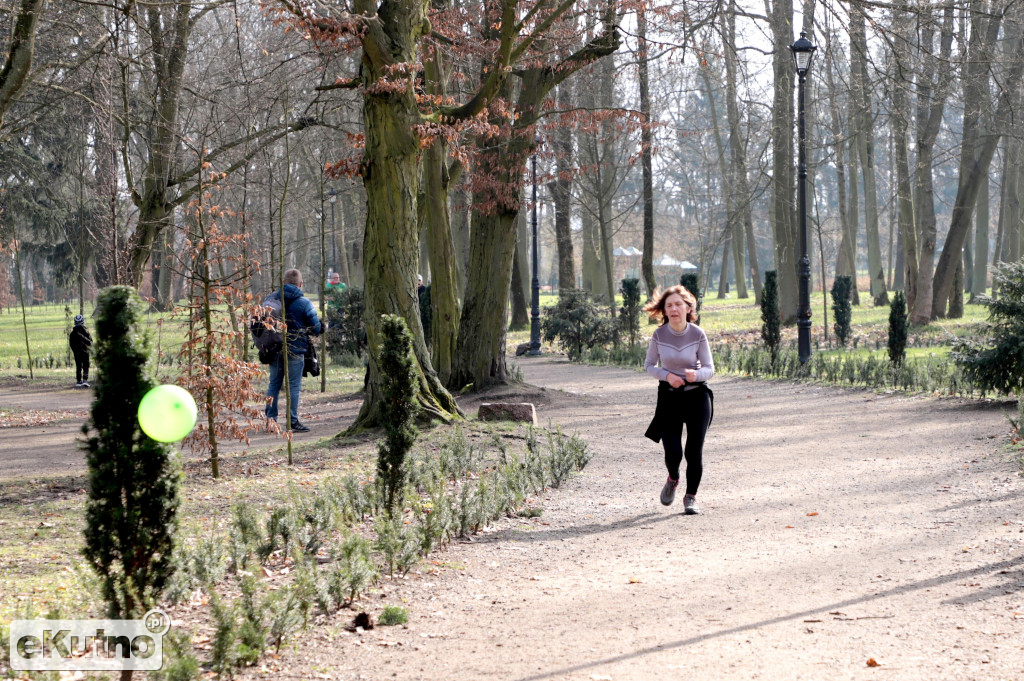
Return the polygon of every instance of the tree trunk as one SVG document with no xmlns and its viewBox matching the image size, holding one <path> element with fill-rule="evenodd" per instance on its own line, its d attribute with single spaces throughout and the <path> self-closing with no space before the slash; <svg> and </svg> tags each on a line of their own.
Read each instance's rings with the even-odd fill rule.
<svg viewBox="0 0 1024 681">
<path fill-rule="evenodd" d="M 854 118 L 857 142 L 857 148 L 863 180 L 865 216 L 865 229 L 868 252 L 870 291 L 876 306 L 888 305 L 880 242 L 878 206 L 874 162 L 874 128 L 867 68 L 867 49 L 864 11 L 856 4 L 851 5 L 850 13 L 852 89 Z"/>
<path fill-rule="evenodd" d="M 899 232 L 896 281 L 894 288 L 905 290 L 907 310 L 913 308 L 916 297 L 916 288 L 918 281 L 918 244 L 913 209 L 912 182 L 910 174 L 907 126 L 908 120 L 904 112 L 908 111 L 907 97 L 903 84 L 910 82 L 904 65 L 909 63 L 908 51 L 905 46 L 909 44 L 911 27 L 909 13 L 897 12 L 893 15 L 898 39 L 894 43 L 894 61 L 898 81 L 892 91 L 894 117 L 892 122 L 897 183 L 896 189 Z"/>
<path fill-rule="evenodd" d="M 722 256 L 719 277 L 718 287 L 716 295 L 717 299 L 724 299 L 728 291 L 728 268 L 730 263 L 732 231 L 727 223 L 726 225 L 723 239 Z"/>
<path fill-rule="evenodd" d="M 1019 167 L 1021 156 L 1021 142 L 1017 139 L 1011 138 L 1007 146 L 1006 158 L 1007 166 L 1003 176 L 1002 189 L 1003 199 L 1001 203 L 999 245 L 995 262 L 1001 263 L 1014 262 L 1020 257 L 1020 228 L 1022 216 L 1020 197 L 1024 182 Z"/>
<path fill-rule="evenodd" d="M 295 245 L 292 258 L 293 267 L 305 272 L 308 271 L 309 251 L 309 237 L 308 222 L 306 218 L 300 216 L 295 222 Z"/>
<path fill-rule="evenodd" d="M 849 138 L 848 148 L 849 170 L 849 184 L 847 216 L 847 224 L 850 231 L 846 238 L 847 246 L 845 250 L 846 260 L 844 271 L 851 279 L 851 301 L 853 305 L 860 305 L 859 288 L 857 282 L 857 254 L 859 223 L 859 198 L 858 167 L 859 169 L 856 135 L 852 134 Z M 855 127 L 852 120 L 851 128 Z"/>
<path fill-rule="evenodd" d="M 954 277 L 949 299 L 949 304 L 948 317 L 954 319 L 962 318 L 964 311 L 964 293 L 963 289 L 964 275 L 964 260 L 961 258 L 954 272 Z"/>
<path fill-rule="evenodd" d="M 510 284 L 515 236 L 514 222 L 520 209 L 519 201 L 511 205 L 499 197 L 494 202 L 492 191 L 485 196 L 475 196 L 466 292 L 456 355 L 456 364 L 449 385 L 461 388 L 472 383 L 476 390 L 507 381 L 505 354 L 505 304 Z M 619 47 L 619 36 L 611 15 L 606 15 L 603 31 L 558 66 L 540 66 L 523 70 L 519 74 L 522 81 L 515 107 L 517 116 L 505 144 L 481 147 L 481 167 L 493 169 L 498 186 L 517 189 L 513 195 L 518 198 L 527 159 L 533 148 L 534 127 L 542 112 L 541 107 L 551 90 L 580 68 L 614 52 Z M 478 209 L 488 204 L 497 205 L 485 215 Z"/>
<path fill-rule="evenodd" d="M 576 284 L 571 226 L 571 212 L 572 132 L 568 126 L 561 126 L 554 132 L 555 162 L 556 178 L 547 184 L 554 204 L 554 223 L 557 249 L 558 281 L 559 290 L 576 288 Z M 568 110 L 572 107 L 571 89 L 568 83 L 564 83 L 558 87 L 558 109 Z"/>
<path fill-rule="evenodd" d="M 1000 137 L 1009 126 L 1011 112 L 1019 102 L 1019 97 L 1014 96 L 1019 90 L 1024 69 L 1024 42 L 1020 26 L 1015 17 L 1006 21 L 1007 54 L 1010 58 L 1010 65 L 1001 83 L 997 108 L 992 120 L 994 130 L 981 131 L 980 111 L 974 105 L 965 107 L 960 170 L 957 195 L 953 205 L 950 228 L 933 277 L 932 318 L 938 318 L 945 314 L 946 302 L 951 294 L 958 262 L 962 261 L 962 252 L 981 185 L 981 178 L 986 175 Z M 988 100 L 988 78 L 991 60 L 989 56 L 994 48 L 999 31 L 1000 16 L 982 17 L 974 15 L 978 28 L 972 32 L 971 45 L 968 50 L 968 76 L 965 80 L 965 101 L 973 103 Z"/>
<path fill-rule="evenodd" d="M 341 213 L 344 223 L 354 229 L 358 230 L 358 225 L 363 224 L 364 228 L 362 235 L 357 231 L 356 235 L 350 240 L 350 250 L 346 257 L 350 259 L 349 267 L 350 283 L 361 288 L 365 286 L 364 263 L 362 249 L 363 240 L 365 236 L 365 216 L 360 215 L 356 205 L 357 201 L 364 203 L 364 197 L 357 197 L 357 189 L 353 187 L 352 191 L 342 193 L 340 197 Z"/>
<path fill-rule="evenodd" d="M 972 275 L 970 303 L 976 303 L 978 295 L 985 295 L 987 288 L 987 266 L 989 254 L 990 219 L 989 179 L 986 175 L 982 180 L 982 185 L 979 196 L 978 208 L 976 214 L 975 229 L 974 264 L 972 271 Z"/>
<path fill-rule="evenodd" d="M 651 299 L 657 286 L 653 268 L 654 227 L 653 166 L 652 158 L 653 153 L 652 115 L 650 100 L 649 73 L 649 47 L 646 37 L 647 23 L 645 6 L 641 3 L 637 8 L 639 88 L 640 107 L 642 119 L 641 138 L 641 157 L 643 192 L 643 236 L 642 277 L 647 290 L 647 300 Z"/>
<path fill-rule="evenodd" d="M 450 204 L 449 208 L 451 217 L 453 239 L 456 255 L 456 268 L 458 288 L 458 295 L 460 300 L 464 300 L 467 274 L 467 265 L 469 254 L 470 229 L 468 193 L 461 182 L 450 193 Z"/>
<path fill-rule="evenodd" d="M 582 288 L 594 296 L 604 295 L 605 291 L 599 251 L 600 238 L 598 221 L 588 206 L 584 202 L 581 216 L 582 234 Z"/>
<path fill-rule="evenodd" d="M 947 96 L 951 70 L 948 65 L 953 37 L 954 13 L 951 5 L 944 8 L 938 59 L 933 55 L 935 30 L 930 15 L 919 14 L 920 53 L 922 61 L 917 83 L 916 147 L 917 157 L 914 175 L 917 181 L 914 196 L 914 214 L 919 245 L 918 270 L 915 301 L 908 317 L 911 324 L 926 324 L 930 321 L 933 290 L 934 255 L 937 237 L 933 182 L 934 146 L 940 128 Z"/>
<path fill-rule="evenodd" d="M 600 228 L 602 255 L 610 315 L 615 320 L 617 310 L 616 299 L 617 288 L 614 278 L 614 252 L 612 229 L 613 202 L 615 190 L 616 179 L 614 139 L 616 132 L 610 120 L 604 120 L 601 126 L 601 160 L 597 168 L 597 179 L 600 187 L 598 220 Z M 613 54 L 598 63 L 598 70 L 600 74 L 599 97 L 598 105 L 605 110 L 611 110 L 615 105 L 614 94 L 615 60 Z"/>
<path fill-rule="evenodd" d="M 427 238 L 430 266 L 430 291 L 432 322 L 432 336 L 430 341 L 432 363 L 442 384 L 446 383 L 451 373 L 458 336 L 458 325 L 461 313 L 458 295 L 457 273 L 455 268 L 456 256 L 450 221 L 448 196 L 451 179 L 447 161 L 447 149 L 438 138 L 432 147 L 424 152 L 426 187 L 426 210 Z"/>
<path fill-rule="evenodd" d="M 447 384 L 453 367 L 458 335 L 458 326 L 461 315 L 456 250 L 449 212 L 449 194 L 453 183 L 461 172 L 461 163 L 449 166 L 447 140 L 438 136 L 423 154 L 425 180 L 427 239 L 431 280 L 430 298 L 432 322 L 430 343 L 432 363 L 442 384 Z M 441 51 L 435 50 L 431 58 L 426 60 L 425 67 L 427 93 L 444 98 L 448 93 L 447 82 L 449 69 L 444 62 Z"/>
<path fill-rule="evenodd" d="M 4 62 L 0 71 L 0 129 L 2 129 L 5 115 L 29 82 L 35 49 L 35 41 L 38 24 L 43 11 L 45 0 L 21 0 L 19 8 L 13 22 Z"/>
<path fill-rule="evenodd" d="M 413 84 L 414 72 L 405 75 L 405 88 L 377 88 L 364 91 L 363 114 L 365 137 L 363 177 L 368 209 L 363 243 L 365 314 L 369 360 L 365 397 L 359 414 L 349 433 L 380 424 L 382 393 L 378 354 L 383 344 L 381 315 L 394 314 L 404 318 L 412 336 L 417 370 L 419 407 L 428 417 L 447 421 L 461 411 L 433 370 L 420 319 L 416 287 L 419 236 L 417 206 L 420 178 L 420 141 L 414 130 L 421 122 Z M 403 12 L 373 26 L 363 37 L 361 80 L 366 84 L 397 80 L 396 66 L 418 62 L 417 45 L 422 33 L 428 26 L 425 2 L 402 3 Z M 507 291 L 507 284 L 500 290 L 503 298 Z"/>
<path fill-rule="evenodd" d="M 774 240 L 775 265 L 778 273 L 778 297 L 781 320 L 785 325 L 796 322 L 798 301 L 797 260 L 797 238 L 794 220 L 794 190 L 796 186 L 793 155 L 794 85 L 793 58 L 788 48 L 792 40 L 793 0 L 776 0 L 771 7 L 770 26 L 774 48 L 773 59 L 774 81 L 772 115 L 772 150 L 771 217 Z"/>
<path fill-rule="evenodd" d="M 515 222 L 517 235 L 516 245 L 514 251 L 512 275 L 510 290 L 511 314 L 510 330 L 522 330 L 528 328 L 530 321 L 528 303 L 531 287 L 531 275 L 529 269 L 529 251 L 530 237 L 527 225 L 526 211 L 520 210 Z"/>
<path fill-rule="evenodd" d="M 722 191 L 725 197 L 725 219 L 722 260 L 717 297 L 723 299 L 728 291 L 728 270 L 731 263 L 734 267 L 737 293 L 742 292 L 738 297 L 747 298 L 743 262 L 743 231 L 736 207 L 740 200 L 736 197 L 734 179 L 727 164 L 725 144 L 722 138 L 714 91 L 707 67 L 703 67 L 700 71 L 705 85 L 717 155 Z M 734 255 L 730 264 L 730 249 Z"/>
<path fill-rule="evenodd" d="M 730 11 L 721 13 L 722 33 L 724 37 L 725 93 L 727 119 L 729 134 L 730 194 L 733 201 L 733 210 L 730 219 L 734 229 L 734 264 L 736 268 L 737 298 L 748 298 L 744 268 L 744 243 L 746 243 L 747 258 L 749 262 L 749 272 L 755 293 L 755 304 L 760 301 L 762 288 L 758 265 L 751 208 L 752 200 L 747 179 L 746 152 L 737 94 L 737 59 L 735 51 L 735 0 L 730 0 Z"/>
<path fill-rule="evenodd" d="M 453 389 L 472 385 L 477 391 L 491 385 L 508 382 L 505 356 L 507 298 L 511 281 L 511 269 L 516 240 L 517 211 L 505 210 L 498 213 L 484 214 L 474 211 L 470 247 L 470 256 L 467 263 L 467 288 L 464 301 L 456 357 L 456 365 L 449 383 Z"/>
</svg>

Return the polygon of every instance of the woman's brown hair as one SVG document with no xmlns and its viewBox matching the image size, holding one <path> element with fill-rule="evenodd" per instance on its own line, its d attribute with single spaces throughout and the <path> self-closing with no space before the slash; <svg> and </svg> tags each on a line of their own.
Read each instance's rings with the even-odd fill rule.
<svg viewBox="0 0 1024 681">
<path fill-rule="evenodd" d="M 697 304 L 697 300 L 693 294 L 681 285 L 677 285 L 668 288 L 661 292 L 655 289 L 654 296 L 651 301 L 643 308 L 652 318 L 659 319 L 664 323 L 667 319 L 665 312 L 665 304 L 668 297 L 672 295 L 679 295 L 690 307 L 687 316 L 687 321 L 694 323 L 698 320 L 698 315 L 696 310 Z"/>
</svg>

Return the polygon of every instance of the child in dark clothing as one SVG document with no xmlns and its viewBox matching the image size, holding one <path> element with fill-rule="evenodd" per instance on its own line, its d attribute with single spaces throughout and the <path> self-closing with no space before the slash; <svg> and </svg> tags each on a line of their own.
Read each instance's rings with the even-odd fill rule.
<svg viewBox="0 0 1024 681">
<path fill-rule="evenodd" d="M 81 315 L 76 315 L 74 319 L 74 326 L 69 335 L 69 345 L 74 355 L 76 366 L 76 387 L 89 388 L 88 377 L 90 362 L 90 349 L 93 341 L 90 334 L 85 325 L 85 318 Z"/>
</svg>

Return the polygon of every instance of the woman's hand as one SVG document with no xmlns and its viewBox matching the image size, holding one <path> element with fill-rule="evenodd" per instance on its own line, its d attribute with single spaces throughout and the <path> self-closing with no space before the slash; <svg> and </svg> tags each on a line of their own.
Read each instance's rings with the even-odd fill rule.
<svg viewBox="0 0 1024 681">
<path fill-rule="evenodd" d="M 683 386 L 686 382 L 681 377 L 670 372 L 667 378 L 667 382 L 674 388 L 679 388 Z"/>
<path fill-rule="evenodd" d="M 697 374 L 696 370 L 692 369 L 685 369 L 684 372 L 685 381 L 689 383 L 693 383 L 697 381 Z"/>
</svg>

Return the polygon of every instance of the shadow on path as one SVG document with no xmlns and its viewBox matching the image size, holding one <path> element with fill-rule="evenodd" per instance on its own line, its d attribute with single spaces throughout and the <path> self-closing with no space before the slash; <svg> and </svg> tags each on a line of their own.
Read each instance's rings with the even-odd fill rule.
<svg viewBox="0 0 1024 681">
<path fill-rule="evenodd" d="M 660 514 L 651 512 L 607 524 L 593 523 L 546 530 L 532 531 L 525 531 L 514 529 L 488 535 L 485 539 L 473 541 L 474 545 L 503 542 L 536 542 L 551 541 L 588 536 L 634 528 L 644 529 L 649 523 L 658 523 L 673 519 L 676 514 Z"/>
<path fill-rule="evenodd" d="M 1024 566 L 1024 555 L 1008 560 L 957 572 L 893 588 L 889 590 L 846 600 L 819 607 L 705 634 L 677 641 L 646 648 L 633 652 L 529 676 L 520 677 L 515 681 L 538 681 L 542 679 L 555 678 L 605 665 L 633 660 L 654 653 L 687 647 L 710 640 L 818 614 L 830 612 L 856 605 L 893 596 L 898 596 L 994 572 L 1001 574 L 1011 574 L 1010 569 Z"/>
</svg>

